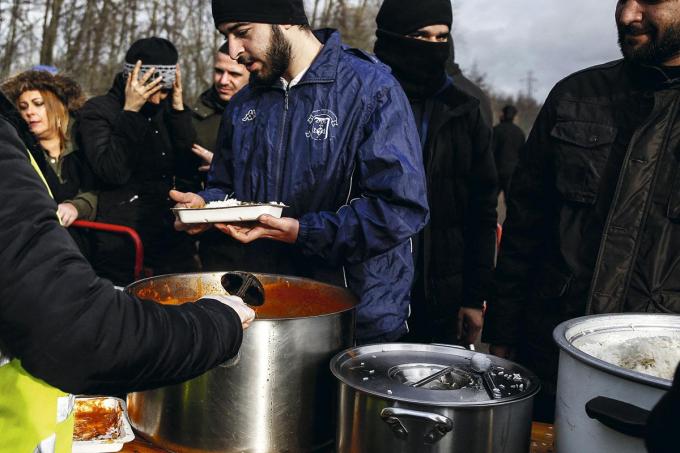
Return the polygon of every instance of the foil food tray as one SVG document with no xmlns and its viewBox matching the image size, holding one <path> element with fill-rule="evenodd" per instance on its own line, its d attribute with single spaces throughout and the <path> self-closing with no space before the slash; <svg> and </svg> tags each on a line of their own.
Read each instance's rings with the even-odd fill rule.
<svg viewBox="0 0 680 453">
<path fill-rule="evenodd" d="M 72 453 L 81 453 L 113 452 L 120 451 L 125 443 L 132 441 L 135 437 L 130 425 L 125 402 L 118 398 L 105 396 L 97 397 L 83 397 L 76 397 L 74 409 L 75 424 L 74 428 Z"/>
</svg>

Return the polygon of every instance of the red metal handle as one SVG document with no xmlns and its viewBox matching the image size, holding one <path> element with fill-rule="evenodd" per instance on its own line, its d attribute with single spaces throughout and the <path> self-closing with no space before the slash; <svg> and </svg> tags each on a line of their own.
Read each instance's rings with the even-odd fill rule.
<svg viewBox="0 0 680 453">
<path fill-rule="evenodd" d="M 134 275 L 135 280 L 141 279 L 144 256 L 143 244 L 139 235 L 135 230 L 129 227 L 121 225 L 90 221 L 80 220 L 75 220 L 71 226 L 109 232 L 119 233 L 127 235 L 133 241 L 135 252 Z"/>
</svg>

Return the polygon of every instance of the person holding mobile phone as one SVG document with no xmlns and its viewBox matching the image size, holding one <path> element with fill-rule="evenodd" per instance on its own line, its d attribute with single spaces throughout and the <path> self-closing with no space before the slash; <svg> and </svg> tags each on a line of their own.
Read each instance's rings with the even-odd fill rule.
<svg viewBox="0 0 680 453">
<path fill-rule="evenodd" d="M 184 157 L 191 155 L 191 145 L 196 141 L 190 113 L 183 103 L 181 75 L 176 47 L 166 39 L 152 37 L 138 40 L 127 51 L 122 71 L 116 75 L 113 85 L 107 94 L 89 100 L 82 109 L 77 138 L 101 184 L 100 201 L 97 221 L 131 226 L 140 234 L 145 250 L 145 267 L 151 269 L 154 274 L 192 271 L 197 269 L 193 244 L 189 238 L 174 231 L 172 226 L 174 219 L 170 210 L 173 204 L 168 198 L 168 191 L 175 186 L 175 178 L 182 165 Z M 133 249 L 125 237 L 108 233 L 97 233 L 95 237 L 93 264 L 98 273 L 119 285 L 126 285 L 133 280 Z"/>
</svg>

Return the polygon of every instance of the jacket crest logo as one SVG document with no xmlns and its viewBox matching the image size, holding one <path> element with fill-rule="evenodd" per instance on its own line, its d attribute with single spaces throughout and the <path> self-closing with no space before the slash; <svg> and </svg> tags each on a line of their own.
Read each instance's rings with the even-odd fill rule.
<svg viewBox="0 0 680 453">
<path fill-rule="evenodd" d="M 242 123 L 243 122 L 253 121 L 256 117 L 256 110 L 252 109 L 250 109 L 242 119 Z"/>
<path fill-rule="evenodd" d="M 328 138 L 331 127 L 338 127 L 338 120 L 336 115 L 330 110 L 323 109 L 314 111 L 311 113 L 307 121 L 309 125 L 309 129 L 305 134 L 307 138 L 311 138 L 314 140 L 325 140 Z"/>
</svg>

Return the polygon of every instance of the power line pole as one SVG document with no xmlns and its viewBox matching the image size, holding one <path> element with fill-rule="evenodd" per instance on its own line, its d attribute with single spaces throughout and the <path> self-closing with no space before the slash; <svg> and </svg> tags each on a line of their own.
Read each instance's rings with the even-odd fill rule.
<svg viewBox="0 0 680 453">
<path fill-rule="evenodd" d="M 539 81 L 534 76 L 533 70 L 529 70 L 526 77 L 522 79 L 521 78 L 521 82 L 526 83 L 526 93 L 527 97 L 533 99 L 534 97 L 534 84 Z"/>
</svg>

